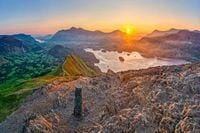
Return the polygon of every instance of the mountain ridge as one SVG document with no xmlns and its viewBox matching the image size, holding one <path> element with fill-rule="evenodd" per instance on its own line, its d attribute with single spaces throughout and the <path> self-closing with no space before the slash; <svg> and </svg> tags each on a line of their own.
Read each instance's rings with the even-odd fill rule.
<svg viewBox="0 0 200 133">
<path fill-rule="evenodd" d="M 174 66 L 156 67 L 142 70 L 130 71 L 115 73 L 112 72 L 91 78 L 87 77 L 80 77 L 79 79 L 68 82 L 57 80 L 39 89 L 29 96 L 24 104 L 3 122 L 0 124 L 1 132 L 14 132 L 30 131 L 34 132 L 38 131 L 57 132 L 121 132 L 148 132 L 152 133 L 157 132 L 180 132 L 184 131 L 193 132 L 197 132 L 200 130 L 199 125 L 199 111 L 200 107 L 199 102 L 199 93 L 200 76 L 199 72 L 200 68 L 200 63 L 195 63 L 186 65 Z M 73 116 L 74 92 L 76 87 L 81 87 L 84 104 L 82 118 L 81 121 Z"/>
<path fill-rule="evenodd" d="M 82 28 L 78 28 L 72 27 L 72 28 L 65 30 L 60 30 L 55 33 L 49 41 L 49 42 L 60 43 L 67 43 L 67 41 L 88 41 L 101 40 L 105 38 L 114 38 L 124 35 L 124 33 L 118 30 L 117 30 L 110 32 L 103 32 L 98 30 L 94 31 L 86 30 Z"/>
<path fill-rule="evenodd" d="M 135 50 L 141 53 L 145 56 L 150 57 L 155 57 L 172 58 L 183 59 L 189 61 L 196 61 L 200 60 L 200 55 L 198 51 L 200 50 L 200 33 L 192 31 L 186 30 L 181 30 L 177 32 L 170 34 L 165 34 L 166 32 L 160 36 L 156 36 L 150 37 L 146 36 L 142 38 L 136 42 L 133 43 L 134 45 L 132 50 Z"/>
<path fill-rule="evenodd" d="M 73 54 L 69 54 L 66 58 L 64 62 L 62 67 L 63 71 L 63 74 L 66 76 L 95 76 L 97 73 L 86 64 L 81 58 L 76 55 L 77 54 L 71 53 Z"/>
</svg>

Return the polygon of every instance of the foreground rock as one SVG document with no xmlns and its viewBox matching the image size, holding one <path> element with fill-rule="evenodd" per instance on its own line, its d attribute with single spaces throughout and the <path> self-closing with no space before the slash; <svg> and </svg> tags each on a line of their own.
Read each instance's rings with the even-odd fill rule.
<svg viewBox="0 0 200 133">
<path fill-rule="evenodd" d="M 1 133 L 16 132 L 95 132 L 93 133 L 102 132 L 144 132 L 153 133 L 158 132 L 162 133 L 164 132 L 168 133 L 173 132 L 177 133 L 186 132 L 200 132 L 200 64 L 194 64 L 192 65 L 188 65 L 165 67 L 161 67 L 151 68 L 144 70 L 122 72 L 117 74 L 113 73 L 107 74 L 92 78 L 83 78 L 70 82 L 62 82 L 57 81 L 44 87 L 33 93 L 21 107 L 2 123 L 0 125 Z M 73 115 L 74 103 L 74 94 L 76 86 L 81 86 L 82 90 L 83 107 L 81 120 L 75 119 Z"/>
</svg>

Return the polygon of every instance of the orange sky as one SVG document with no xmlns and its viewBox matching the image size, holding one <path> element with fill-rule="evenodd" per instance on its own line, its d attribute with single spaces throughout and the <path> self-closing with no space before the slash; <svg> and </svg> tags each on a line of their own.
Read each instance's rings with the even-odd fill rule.
<svg viewBox="0 0 200 133">
<path fill-rule="evenodd" d="M 35 1 L 20 0 L 20 2 L 17 0 L 7 1 L 9 0 L 0 0 L 0 13 L 1 11 L 0 20 L 0 34 L 11 34 L 23 32 L 29 34 L 52 34 L 59 30 L 63 29 L 67 29 L 73 26 L 76 27 L 81 27 L 90 30 L 98 30 L 107 31 L 107 32 L 119 29 L 123 31 L 129 26 L 133 30 L 135 34 L 152 32 L 154 30 L 167 30 L 171 28 L 183 29 L 200 30 L 200 1 L 198 0 L 156 0 L 98 0 L 100 1 L 92 0 L 34 0 Z"/>
</svg>

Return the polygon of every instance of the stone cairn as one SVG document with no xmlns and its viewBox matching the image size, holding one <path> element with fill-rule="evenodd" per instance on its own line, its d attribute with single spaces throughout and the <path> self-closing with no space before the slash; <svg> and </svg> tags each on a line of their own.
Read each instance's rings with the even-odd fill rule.
<svg viewBox="0 0 200 133">
<path fill-rule="evenodd" d="M 81 117 L 82 115 L 82 89 L 80 88 L 76 88 L 75 91 L 75 95 L 74 106 L 74 110 L 73 115 L 76 117 Z"/>
</svg>

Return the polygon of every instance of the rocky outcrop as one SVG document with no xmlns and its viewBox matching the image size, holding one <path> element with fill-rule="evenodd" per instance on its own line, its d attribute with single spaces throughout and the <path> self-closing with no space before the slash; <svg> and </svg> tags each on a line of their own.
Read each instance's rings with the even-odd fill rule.
<svg viewBox="0 0 200 133">
<path fill-rule="evenodd" d="M 166 132 L 173 132 L 177 133 L 184 132 L 193 132 L 195 133 L 200 131 L 200 79 L 200 64 L 191 64 L 193 65 L 171 66 L 159 67 L 142 70 L 122 72 L 120 73 L 108 72 L 111 74 L 105 74 L 91 78 L 82 78 L 69 82 L 61 82 L 57 81 L 33 93 L 21 107 L 2 123 L 0 125 L 1 132 L 18 132 L 22 131 L 33 132 L 39 131 L 40 132 L 99 132 L 144 132 L 153 133 L 157 132 L 161 133 Z M 78 86 L 82 88 L 82 98 L 83 102 L 82 119 L 77 120 L 73 116 L 75 88 Z"/>
<path fill-rule="evenodd" d="M 119 58 L 120 62 L 124 62 L 126 60 L 124 58 L 120 56 Z"/>
</svg>

